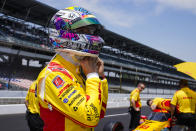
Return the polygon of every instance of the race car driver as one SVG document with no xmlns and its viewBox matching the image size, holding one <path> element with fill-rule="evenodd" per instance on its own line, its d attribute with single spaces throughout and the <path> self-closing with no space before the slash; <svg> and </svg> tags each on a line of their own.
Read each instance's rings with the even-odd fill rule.
<svg viewBox="0 0 196 131">
<path fill-rule="evenodd" d="M 49 32 L 50 41 L 54 46 L 57 53 L 49 63 L 45 69 L 41 71 L 37 79 L 38 83 L 38 95 L 40 107 L 40 115 L 44 122 L 44 131 L 92 131 L 94 127 L 98 124 L 100 118 L 103 118 L 105 113 L 108 95 L 108 87 L 106 78 L 104 76 L 104 64 L 102 60 L 98 56 L 100 50 L 104 42 L 102 38 L 98 36 L 98 32 L 102 27 L 101 25 L 94 15 L 93 15 L 88 11 L 83 8 L 75 6 L 58 11 L 52 18 L 50 22 L 50 28 Z"/>
<path fill-rule="evenodd" d="M 150 108 L 153 110 L 158 109 L 167 110 L 165 111 L 170 111 L 170 105 L 171 99 L 157 98 L 159 97 L 152 99 L 148 99 L 147 101 L 147 105 L 151 107 Z"/>
<path fill-rule="evenodd" d="M 30 131 L 43 131 L 43 127 L 44 125 L 43 121 L 40 116 L 39 113 L 39 104 L 36 92 L 38 91 L 36 91 L 37 89 L 37 84 L 35 80 L 30 87 L 27 94 L 25 101 L 25 104 L 27 109 L 26 114 L 26 118 L 28 125 L 30 129 Z"/>
</svg>

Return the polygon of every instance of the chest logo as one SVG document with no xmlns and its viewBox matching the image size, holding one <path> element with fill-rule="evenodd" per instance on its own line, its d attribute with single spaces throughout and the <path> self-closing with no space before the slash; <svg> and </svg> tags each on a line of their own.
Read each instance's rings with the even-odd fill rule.
<svg viewBox="0 0 196 131">
<path fill-rule="evenodd" d="M 65 82 L 59 75 L 55 77 L 52 82 L 56 87 L 57 88 L 61 88 L 64 84 Z"/>
</svg>

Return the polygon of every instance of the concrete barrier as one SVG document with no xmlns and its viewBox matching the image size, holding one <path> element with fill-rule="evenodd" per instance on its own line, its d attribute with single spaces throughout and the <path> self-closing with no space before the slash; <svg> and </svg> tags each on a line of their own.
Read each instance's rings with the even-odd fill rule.
<svg viewBox="0 0 196 131">
<path fill-rule="evenodd" d="M 11 91 L 9 92 L 5 92 L 3 93 L 8 93 L 3 95 L 7 97 L 0 97 L 0 114 L 12 114 L 25 113 L 26 109 L 24 104 L 25 98 L 27 92 L 22 91 L 16 92 Z M 113 108 L 126 107 L 128 108 L 130 104 L 129 97 L 131 95 L 127 94 L 109 93 L 108 98 L 107 108 Z M 158 95 L 146 94 L 142 95 L 141 93 L 141 98 L 142 106 L 146 106 L 146 100 L 152 98 L 159 97 L 166 98 L 170 98 L 173 96 L 163 95 Z M 18 96 L 19 97 L 14 97 L 14 96 Z M 2 93 L 1 91 L 0 94 Z M 8 97 L 9 96 L 11 97 Z"/>
<path fill-rule="evenodd" d="M 25 113 L 26 109 L 25 105 L 23 104 L 10 104 L 8 105 L 0 105 L 0 115 L 16 114 L 18 114 Z"/>
<path fill-rule="evenodd" d="M 27 93 L 27 91 L 13 91 L 7 90 L 3 90 L 1 91 L 0 92 L 0 98 L 3 97 L 26 97 Z"/>
<path fill-rule="evenodd" d="M 0 105 L 14 104 L 24 104 L 25 102 L 25 97 L 0 97 Z"/>
</svg>

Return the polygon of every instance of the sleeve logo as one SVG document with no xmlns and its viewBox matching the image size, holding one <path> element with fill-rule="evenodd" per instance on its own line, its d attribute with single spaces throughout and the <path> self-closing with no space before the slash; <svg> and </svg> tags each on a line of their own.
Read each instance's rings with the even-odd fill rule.
<svg viewBox="0 0 196 131">
<path fill-rule="evenodd" d="M 52 82 L 56 87 L 57 88 L 61 88 L 64 84 L 65 82 L 59 75 L 55 77 Z"/>
</svg>

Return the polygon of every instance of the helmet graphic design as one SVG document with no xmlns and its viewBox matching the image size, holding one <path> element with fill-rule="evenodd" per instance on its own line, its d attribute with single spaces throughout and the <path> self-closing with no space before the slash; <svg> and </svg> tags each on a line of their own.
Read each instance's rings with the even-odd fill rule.
<svg viewBox="0 0 196 131">
<path fill-rule="evenodd" d="M 102 29 L 102 25 L 99 22 L 94 15 L 93 15 L 88 11 L 83 8 L 76 6 L 72 6 L 74 7 L 69 7 L 65 9 L 61 10 L 58 11 L 52 18 L 50 22 L 49 35 L 50 41 L 53 45 L 56 50 L 60 50 L 69 52 L 73 52 L 77 53 L 81 55 L 88 55 L 92 56 L 92 54 L 94 55 L 98 55 L 103 45 L 104 41 L 102 38 L 97 35 L 97 31 L 98 32 Z"/>
</svg>

